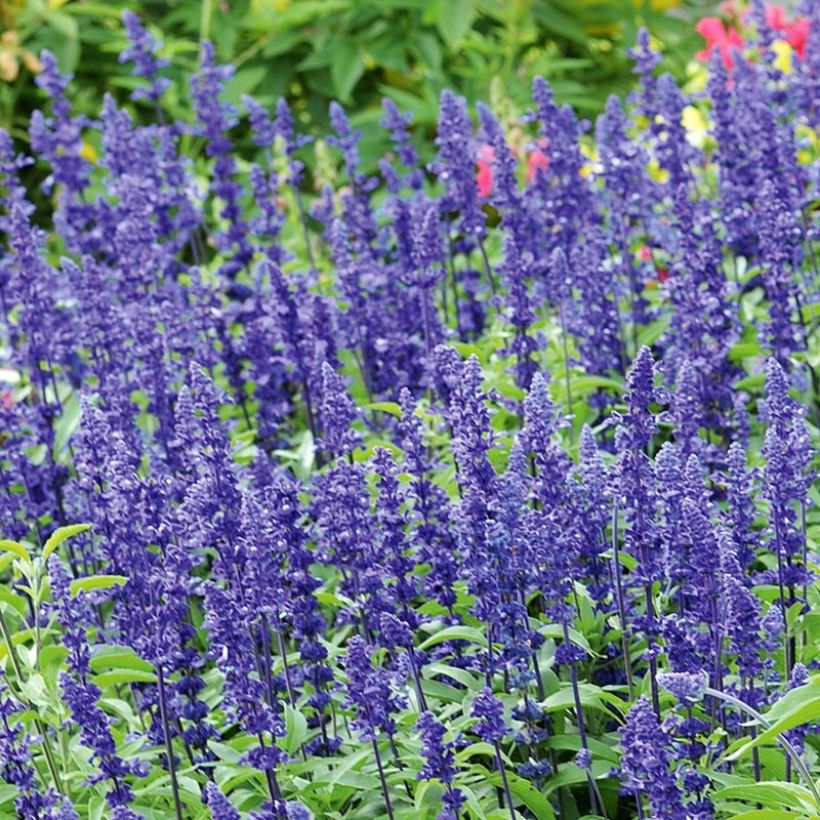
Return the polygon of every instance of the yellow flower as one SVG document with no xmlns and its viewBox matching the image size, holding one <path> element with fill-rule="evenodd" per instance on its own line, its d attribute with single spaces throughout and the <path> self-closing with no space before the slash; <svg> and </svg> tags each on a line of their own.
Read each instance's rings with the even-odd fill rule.
<svg viewBox="0 0 820 820">
<path fill-rule="evenodd" d="M 586 143 L 580 143 L 580 153 L 585 157 L 591 161 L 583 165 L 579 172 L 582 177 L 586 178 L 592 173 L 598 161 L 598 154 L 594 145 L 589 145 Z"/>
<path fill-rule="evenodd" d="M 96 164 L 98 157 L 97 151 L 92 144 L 84 140 L 80 152 L 80 156 L 90 163 L 92 164 Z"/>
<path fill-rule="evenodd" d="M 774 63 L 775 67 L 783 73 L 789 75 L 792 71 L 792 56 L 793 50 L 790 44 L 784 40 L 778 40 L 773 42 L 771 47 L 776 56 Z"/>
<path fill-rule="evenodd" d="M 665 169 L 661 168 L 660 164 L 656 158 L 652 158 L 647 165 L 647 171 L 651 179 L 656 182 L 663 183 L 667 182 L 669 178 L 669 172 Z"/>
<path fill-rule="evenodd" d="M 686 68 L 687 79 L 683 90 L 690 94 L 701 92 L 706 88 L 709 76 L 707 66 L 705 63 L 697 61 L 691 61 Z"/>
<path fill-rule="evenodd" d="M 708 129 L 708 125 L 703 115 L 699 109 L 691 105 L 684 108 L 681 121 L 683 126 L 687 133 L 687 139 L 691 145 L 702 150 L 706 140 Z"/>
<path fill-rule="evenodd" d="M 797 152 L 798 162 L 803 165 L 810 165 L 814 163 L 820 152 L 820 137 L 817 130 L 808 126 L 800 126 L 796 129 L 796 133 L 800 147 Z"/>
</svg>

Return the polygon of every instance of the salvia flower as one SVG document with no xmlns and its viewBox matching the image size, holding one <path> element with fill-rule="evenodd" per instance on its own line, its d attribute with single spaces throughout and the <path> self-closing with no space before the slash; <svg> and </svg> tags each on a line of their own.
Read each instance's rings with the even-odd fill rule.
<svg viewBox="0 0 820 820">
<path fill-rule="evenodd" d="M 478 692 L 473 701 L 470 711 L 472 717 L 477 718 L 477 722 L 473 725 L 473 730 L 477 736 L 488 743 L 495 744 L 502 740 L 509 730 L 504 721 L 504 710 L 502 702 L 494 696 L 491 689 L 485 687 Z"/>
<path fill-rule="evenodd" d="M 620 731 L 620 745 L 623 750 L 618 774 L 624 791 L 640 802 L 645 796 L 648 801 L 652 818 L 674 818 L 686 816 L 681 792 L 671 771 L 673 757 L 670 740 L 662 729 L 650 703 L 645 697 L 641 697 L 629 711 L 624 725 Z"/>
<path fill-rule="evenodd" d="M 481 238 L 485 232 L 485 218 L 481 208 L 475 178 L 475 165 L 476 157 L 471 125 L 464 100 L 446 89 L 441 95 L 439 121 L 436 141 L 438 156 L 431 168 L 445 188 L 445 195 L 439 202 L 444 220 L 454 213 L 458 214 L 459 225 L 467 236 Z"/>
<path fill-rule="evenodd" d="M 457 773 L 453 744 L 444 741 L 445 727 L 427 710 L 420 715 L 416 724 L 421 736 L 422 748 L 421 753 L 426 762 L 416 776 L 423 780 L 438 780 L 444 785 L 446 790 L 442 800 L 444 811 L 438 815 L 437 820 L 450 820 L 455 817 L 466 799 L 460 791 L 451 785 Z"/>
<path fill-rule="evenodd" d="M 155 102 L 159 100 L 170 83 L 169 79 L 159 76 L 160 72 L 171 64 L 166 60 L 156 56 L 161 46 L 143 26 L 134 12 L 127 9 L 123 11 L 122 18 L 130 42 L 129 46 L 119 54 L 119 63 L 130 62 L 134 64 L 133 71 L 135 75 L 144 79 L 150 84 L 148 88 L 137 88 L 132 94 L 134 100 L 144 98 Z"/>
<path fill-rule="evenodd" d="M 347 703 L 355 709 L 357 715 L 351 726 L 360 733 L 362 739 L 370 740 L 377 737 L 379 730 L 393 736 L 396 730 L 394 714 L 405 706 L 406 700 L 395 688 L 394 682 L 388 670 L 373 665 L 372 650 L 360 636 L 354 636 L 349 640 L 344 665 L 348 680 L 345 690 Z"/>
<path fill-rule="evenodd" d="M 674 695 L 681 703 L 689 705 L 699 702 L 704 697 L 704 690 L 708 682 L 706 676 L 700 673 L 683 673 L 663 673 L 658 675 L 658 681 L 661 686 Z"/>
</svg>

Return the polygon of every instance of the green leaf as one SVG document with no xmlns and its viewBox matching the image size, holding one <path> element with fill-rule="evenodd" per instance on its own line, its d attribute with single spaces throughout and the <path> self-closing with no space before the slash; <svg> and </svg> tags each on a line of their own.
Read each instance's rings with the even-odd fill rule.
<svg viewBox="0 0 820 820">
<path fill-rule="evenodd" d="M 456 688 L 447 684 L 425 678 L 421 683 L 423 693 L 429 698 L 438 700 L 445 703 L 462 703 L 464 696 L 464 690 Z"/>
<path fill-rule="evenodd" d="M 425 671 L 432 676 L 444 676 L 449 677 L 461 684 L 469 691 L 476 691 L 484 685 L 483 679 L 481 679 L 467 670 L 441 663 L 430 663 L 425 666 Z"/>
<path fill-rule="evenodd" d="M 12 643 L 15 647 L 23 644 L 35 637 L 35 632 L 33 628 L 28 628 L 23 630 L 19 630 L 11 636 Z M 8 653 L 8 644 L 4 641 L 0 643 L 0 662 L 4 659 Z"/>
<path fill-rule="evenodd" d="M 330 67 L 331 79 L 335 93 L 341 102 L 349 102 L 352 90 L 364 73 L 364 62 L 359 49 L 355 43 L 346 40 L 341 43 L 333 55 Z"/>
<path fill-rule="evenodd" d="M 153 673 L 154 667 L 150 662 L 140 657 L 131 648 L 117 645 L 105 645 L 97 648 L 89 661 L 91 668 L 94 672 L 107 669 L 129 669 Z"/>
<path fill-rule="evenodd" d="M 128 683 L 156 683 L 157 679 L 155 673 L 137 669 L 117 669 L 92 676 L 92 682 L 101 689 L 111 686 Z"/>
<path fill-rule="evenodd" d="M 17 611 L 20 616 L 25 616 L 27 609 L 27 605 L 25 599 L 4 587 L 0 587 L 0 602 L 7 604 Z"/>
<path fill-rule="evenodd" d="M 811 792 L 804 787 L 794 783 L 769 781 L 758 783 L 751 782 L 741 785 L 727 786 L 716 791 L 712 797 L 716 800 L 741 800 L 777 809 L 787 806 L 802 810 L 814 811 L 816 807 Z"/>
<path fill-rule="evenodd" d="M 0 783 L 0 806 L 2 806 L 9 802 L 19 794 L 18 788 L 4 783 Z"/>
<path fill-rule="evenodd" d="M 611 763 L 604 761 L 593 761 L 590 770 L 584 770 L 573 763 L 563 764 L 558 772 L 548 778 L 543 788 L 543 793 L 547 796 L 555 790 L 564 786 L 587 782 L 588 775 L 587 771 L 591 772 L 594 779 L 599 779 L 607 776 L 612 768 Z"/>
<path fill-rule="evenodd" d="M 555 814 L 546 796 L 539 791 L 527 780 L 507 770 L 506 775 L 511 791 L 533 814 L 537 820 L 553 820 Z M 502 784 L 499 772 L 494 772 L 488 780 L 497 786 Z"/>
<path fill-rule="evenodd" d="M 96 575 L 76 579 L 71 582 L 70 588 L 72 595 L 76 595 L 82 591 L 91 591 L 110 588 L 119 585 L 123 585 L 129 581 L 127 577 L 119 575 Z"/>
<path fill-rule="evenodd" d="M 805 685 L 789 691 L 764 716 L 772 725 L 755 738 L 744 741 L 739 745 L 730 746 L 725 759 L 729 761 L 735 760 L 747 753 L 757 746 L 775 741 L 779 735 L 791 728 L 820 720 L 820 675 L 814 675 Z"/>
<path fill-rule="evenodd" d="M 265 78 L 267 74 L 267 68 L 264 66 L 249 66 L 238 71 L 228 84 L 226 85 L 225 92 L 226 99 L 236 104 L 240 102 L 242 95 L 249 94 L 254 91 Z"/>
<path fill-rule="evenodd" d="M 209 749 L 216 755 L 218 759 L 233 764 L 238 764 L 245 754 L 239 751 L 226 744 L 216 741 L 210 741 L 208 745 Z"/>
<path fill-rule="evenodd" d="M 33 672 L 25 681 L 18 681 L 18 685 L 29 702 L 37 706 L 48 706 L 50 702 L 50 698 L 47 691 L 45 680 L 39 672 Z"/>
<path fill-rule="evenodd" d="M 365 409 L 380 411 L 398 417 L 402 417 L 402 411 L 400 405 L 395 402 L 383 401 L 385 402 L 375 402 L 364 405 Z"/>
<path fill-rule="evenodd" d="M 588 37 L 584 30 L 572 16 L 560 11 L 550 4 L 538 4 L 535 8 L 536 16 L 540 24 L 547 31 L 586 47 L 588 42 Z"/>
<path fill-rule="evenodd" d="M 77 40 L 78 36 L 78 25 L 76 20 L 71 16 L 64 12 L 52 9 L 47 6 L 44 9 L 44 16 L 48 24 L 54 28 L 65 38 L 69 40 Z"/>
<path fill-rule="evenodd" d="M 31 561 L 31 556 L 24 546 L 18 542 L 6 539 L 0 540 L 0 551 L 4 551 L 13 553 L 24 560 Z"/>
<path fill-rule="evenodd" d="M 811 676 L 805 684 L 789 691 L 773 705 L 765 715 L 768 721 L 773 724 L 772 728 L 776 728 L 777 724 L 792 715 L 810 700 L 816 705 L 820 705 L 820 673 Z"/>
<path fill-rule="evenodd" d="M 89 530 L 92 525 L 85 523 L 60 527 L 51 534 L 44 545 L 42 556 L 44 562 L 46 562 L 52 553 L 66 540 L 76 535 Z"/>
<path fill-rule="evenodd" d="M 279 31 L 298 28 L 315 21 L 327 20 L 329 14 L 349 8 L 350 0 L 300 0 L 300 2 L 292 3 L 279 10 L 276 4 L 269 2 L 252 2 L 248 22 L 254 28 L 270 29 L 274 28 Z"/>
<path fill-rule="evenodd" d="M 486 637 L 480 630 L 474 627 L 455 625 L 443 629 L 437 632 L 423 642 L 419 648 L 425 650 L 442 643 L 451 640 L 463 640 L 478 644 L 483 647 L 487 646 Z"/>
<path fill-rule="evenodd" d="M 593 651 L 587 639 L 581 633 L 570 627 L 569 634 L 571 642 L 582 648 L 590 655 L 596 656 L 599 654 Z M 549 624 L 545 625 L 539 625 L 538 629 L 539 633 L 546 637 L 563 639 L 563 626 L 558 624 Z"/>
<path fill-rule="evenodd" d="M 495 753 L 495 749 L 490 743 L 484 742 L 475 742 L 458 751 L 455 756 L 456 761 L 461 765 L 465 764 L 474 757 L 493 757 Z"/>
<path fill-rule="evenodd" d="M 289 703 L 285 703 L 284 706 L 286 731 L 287 733 L 284 739 L 285 750 L 291 755 L 295 755 L 306 739 L 308 731 L 306 718 L 298 711 L 293 708 Z"/>
<path fill-rule="evenodd" d="M 619 758 L 619 754 L 615 747 L 610 746 L 595 738 L 591 737 L 587 737 L 587 744 L 591 753 L 595 759 L 599 759 L 608 760 L 617 765 Z M 579 735 L 564 735 L 560 734 L 548 738 L 544 741 L 544 745 L 548 748 L 554 749 L 569 750 L 575 752 L 579 751 L 582 746 Z"/>
<path fill-rule="evenodd" d="M 765 374 L 757 374 L 746 377 L 737 381 L 734 386 L 737 391 L 744 391 L 753 392 L 762 388 L 765 383 Z"/>
<path fill-rule="evenodd" d="M 79 424 L 81 416 L 81 407 L 78 393 L 74 390 L 69 397 L 63 403 L 63 412 L 57 420 L 55 426 L 55 433 L 53 449 L 54 459 L 59 459 L 74 431 Z"/>
<path fill-rule="evenodd" d="M 638 345 L 641 346 L 645 345 L 650 346 L 656 342 L 665 332 L 668 328 L 670 320 L 669 315 L 654 321 L 640 331 L 638 338 Z"/>
<path fill-rule="evenodd" d="M 115 21 L 120 21 L 120 13 L 118 9 L 106 3 L 100 3 L 84 2 L 81 4 L 70 4 L 64 7 L 67 14 L 80 15 L 99 17 L 108 17 Z"/>
<path fill-rule="evenodd" d="M 470 29 L 475 15 L 475 9 L 473 0 L 440 0 L 440 5 L 436 25 L 445 42 L 452 48 L 458 47 Z"/>
<path fill-rule="evenodd" d="M 611 709 L 607 708 L 607 704 L 622 713 L 628 704 L 616 695 L 593 684 L 579 683 L 578 686 L 581 703 L 584 707 L 597 709 L 612 714 Z M 571 684 L 566 683 L 556 692 L 546 698 L 542 703 L 543 708 L 550 712 L 563 710 L 569 708 L 574 708 L 575 702 Z"/>
<path fill-rule="evenodd" d="M 68 654 L 68 650 L 65 646 L 50 645 L 42 648 L 39 654 L 39 661 L 40 667 L 47 670 L 60 667 Z"/>
<path fill-rule="evenodd" d="M 729 352 L 730 361 L 739 362 L 746 358 L 757 356 L 760 352 L 760 343 L 754 339 L 749 341 L 741 341 L 732 346 Z"/>
<path fill-rule="evenodd" d="M 623 392 L 625 386 L 616 380 L 600 376 L 588 375 L 571 377 L 571 386 L 574 392 L 586 393 L 598 388 L 604 388 L 618 392 Z"/>
</svg>

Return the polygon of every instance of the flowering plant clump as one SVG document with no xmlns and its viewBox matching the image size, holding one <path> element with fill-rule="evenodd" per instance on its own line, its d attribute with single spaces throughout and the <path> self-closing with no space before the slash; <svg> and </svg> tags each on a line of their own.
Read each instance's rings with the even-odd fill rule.
<svg viewBox="0 0 820 820">
<path fill-rule="evenodd" d="M 167 122 L 161 102 L 169 87 L 159 45 L 132 13 L 126 16 L 135 87 L 125 108 L 106 95 L 96 120 L 73 113 L 70 82 L 49 53 L 41 54 L 43 107 L 30 121 L 31 156 L 0 131 L 0 376 L 5 382 L 0 405 L 0 815 L 25 818 L 655 818 L 812 817 L 819 813 L 817 737 L 820 697 L 814 450 L 818 419 L 818 92 L 820 4 L 809 1 L 799 13 L 805 36 L 785 71 L 776 58 L 780 17 L 754 3 L 745 40 L 711 49 L 706 90 L 689 97 L 666 72 L 645 31 L 632 51 L 639 86 L 627 101 L 612 97 L 592 131 L 537 78 L 530 113 L 513 123 L 444 91 L 431 164 L 410 117 L 386 101 L 382 121 L 394 148 L 373 171 L 360 160 L 362 133 L 340 105 L 331 106 L 332 135 L 312 146 L 289 109 L 231 97 L 231 70 L 205 41 L 190 85 L 191 119 Z M 686 131 L 693 110 L 709 125 L 705 141 Z M 34 207 L 36 183 L 52 210 Z"/>
</svg>

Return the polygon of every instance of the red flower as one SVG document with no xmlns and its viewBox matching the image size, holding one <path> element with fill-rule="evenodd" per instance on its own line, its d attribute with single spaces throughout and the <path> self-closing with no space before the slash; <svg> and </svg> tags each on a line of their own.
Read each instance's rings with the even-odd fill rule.
<svg viewBox="0 0 820 820">
<path fill-rule="evenodd" d="M 489 197 L 492 192 L 493 182 L 493 176 L 492 163 L 494 159 L 494 151 L 491 145 L 485 144 L 480 146 L 478 152 L 476 181 L 478 187 L 479 195 L 483 198 Z"/>
<path fill-rule="evenodd" d="M 725 68 L 731 71 L 733 64 L 733 58 L 732 53 L 733 49 L 742 49 L 743 41 L 737 30 L 731 27 L 725 27 L 722 21 L 715 17 L 704 17 L 696 24 L 696 30 L 706 41 L 706 48 L 696 53 L 696 58 L 700 60 L 707 60 L 715 48 L 719 49 Z"/>
</svg>

